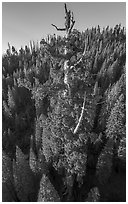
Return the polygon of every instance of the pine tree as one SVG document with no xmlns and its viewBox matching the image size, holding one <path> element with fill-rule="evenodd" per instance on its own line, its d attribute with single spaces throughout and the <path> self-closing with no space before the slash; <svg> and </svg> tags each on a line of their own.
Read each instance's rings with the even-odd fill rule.
<svg viewBox="0 0 128 204">
<path fill-rule="evenodd" d="M 16 147 L 16 160 L 17 161 L 13 160 L 13 169 L 14 185 L 17 193 L 18 199 L 19 197 L 20 202 L 28 202 L 35 201 L 36 197 L 36 190 L 34 182 L 34 177 L 31 170 L 30 169 L 29 164 L 25 156 L 22 152 L 19 147 Z"/>
<path fill-rule="evenodd" d="M 96 168 L 96 174 L 100 183 L 103 185 L 107 182 L 111 175 L 113 160 L 113 153 L 114 143 L 113 139 L 110 138 L 107 142 L 100 154 L 98 158 L 98 160 Z"/>
<path fill-rule="evenodd" d="M 17 197 L 17 195 L 14 188 L 13 175 L 13 170 L 12 161 L 7 154 L 3 151 L 2 152 L 2 201 L 5 202 L 12 202 L 19 201 Z"/>
<path fill-rule="evenodd" d="M 90 192 L 88 194 L 88 199 L 87 197 L 86 202 L 99 202 L 100 196 L 99 189 L 96 187 L 92 187 L 94 188 L 91 188 Z"/>
<path fill-rule="evenodd" d="M 8 88 L 8 105 L 11 110 L 11 111 L 15 109 L 17 108 L 14 106 L 16 106 L 15 103 L 13 92 L 9 86 Z"/>
<path fill-rule="evenodd" d="M 40 182 L 40 187 L 38 195 L 38 199 L 37 202 L 59 202 L 60 200 L 59 196 L 54 187 L 51 183 L 48 177 L 44 174 L 43 173 L 42 178 Z"/>
<path fill-rule="evenodd" d="M 126 83 L 125 74 L 123 73 L 118 81 L 107 89 L 105 92 L 102 101 L 103 99 L 103 103 L 100 111 L 99 120 L 99 126 L 102 127 L 103 130 L 105 130 L 108 118 L 110 115 L 111 111 L 114 106 L 115 103 L 119 97 L 121 93 L 123 93 L 125 97 L 126 92 L 125 87 L 126 86 L 125 83 Z"/>
<path fill-rule="evenodd" d="M 124 96 L 122 93 L 119 97 L 119 98 L 114 105 L 113 110 L 112 108 L 111 113 L 108 119 L 108 121 L 106 127 L 107 128 L 106 131 L 107 137 L 111 138 L 115 141 L 117 141 L 121 139 L 126 134 L 125 129 L 126 116 L 125 115 L 125 101 Z"/>
<path fill-rule="evenodd" d="M 36 147 L 35 143 L 34 142 L 33 136 L 31 136 L 30 150 L 29 159 L 29 164 L 30 168 L 35 175 L 40 176 L 44 173 L 47 173 L 48 169 L 47 164 L 47 162 L 43 153 L 43 149 L 41 148 L 37 150 Z"/>
<path fill-rule="evenodd" d="M 118 149 L 118 156 L 125 164 L 126 162 L 126 141 L 125 134 L 123 138 L 122 136 L 122 140 L 121 138 L 120 143 Z"/>
</svg>

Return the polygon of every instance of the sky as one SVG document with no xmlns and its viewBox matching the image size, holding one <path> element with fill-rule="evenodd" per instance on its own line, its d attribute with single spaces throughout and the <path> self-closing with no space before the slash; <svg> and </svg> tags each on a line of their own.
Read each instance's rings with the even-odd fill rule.
<svg viewBox="0 0 128 204">
<path fill-rule="evenodd" d="M 12 45 L 18 50 L 22 46 L 28 45 L 31 39 L 35 41 L 35 42 L 39 41 L 48 34 L 53 34 L 64 35 L 64 32 L 58 32 L 55 28 L 51 26 L 52 23 L 62 28 L 64 27 L 64 2 L 3 2 L 2 5 L 2 53 L 8 48 L 8 42 Z M 122 26 L 126 27 L 126 2 L 67 2 L 67 7 L 74 13 L 74 17 L 76 22 L 74 28 L 78 29 L 79 31 L 83 31 L 87 29 L 98 25 L 102 28 L 108 26 L 113 27 L 117 24 L 121 23 Z"/>
</svg>

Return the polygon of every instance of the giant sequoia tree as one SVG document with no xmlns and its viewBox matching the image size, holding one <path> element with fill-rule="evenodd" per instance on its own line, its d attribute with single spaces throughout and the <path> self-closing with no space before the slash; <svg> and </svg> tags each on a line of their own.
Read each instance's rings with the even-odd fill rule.
<svg viewBox="0 0 128 204">
<path fill-rule="evenodd" d="M 126 143 L 125 122 L 126 124 L 125 106 L 126 96 L 125 89 L 126 73 L 125 69 L 126 59 L 126 38 L 125 29 L 118 25 L 113 28 L 100 29 L 100 25 L 96 28 L 88 29 L 81 33 L 73 28 L 75 24 L 73 12 L 67 9 L 67 5 L 65 3 L 65 28 L 59 28 L 53 24 L 51 25 L 59 31 L 66 31 L 66 37 L 54 36 L 49 36 L 45 39 L 41 39 L 40 46 L 30 41 L 30 47 L 21 48 L 18 53 L 11 45 L 2 59 L 2 63 L 3 70 L 2 74 L 3 86 L 2 94 L 3 98 L 3 136 L 2 140 L 3 154 L 3 201 L 82 201 L 86 202 L 91 201 L 125 201 L 125 187 Z"/>
</svg>

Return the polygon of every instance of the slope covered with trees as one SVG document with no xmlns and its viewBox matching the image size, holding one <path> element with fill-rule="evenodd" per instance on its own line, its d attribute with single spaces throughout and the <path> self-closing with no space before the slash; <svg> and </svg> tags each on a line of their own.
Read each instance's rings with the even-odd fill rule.
<svg viewBox="0 0 128 204">
<path fill-rule="evenodd" d="M 15 48 L 9 45 L 6 54 L 2 56 L 2 110 L 3 130 L 2 142 L 3 188 L 3 201 L 24 201 L 28 202 L 35 201 L 79 201 L 83 202 L 94 201 L 126 201 L 126 185 L 125 187 L 126 173 L 126 102 L 126 36 L 125 29 L 118 25 L 113 28 L 107 27 L 101 30 L 100 26 L 91 29 L 87 29 L 82 33 L 73 28 L 75 21 L 72 13 L 65 8 L 66 17 L 70 17 L 70 25 L 65 25 L 66 37 L 48 35 L 47 39 L 42 39 L 40 45 L 30 41 L 30 47 L 21 48 L 17 53 Z M 53 24 L 56 29 L 60 30 L 58 27 Z"/>
</svg>

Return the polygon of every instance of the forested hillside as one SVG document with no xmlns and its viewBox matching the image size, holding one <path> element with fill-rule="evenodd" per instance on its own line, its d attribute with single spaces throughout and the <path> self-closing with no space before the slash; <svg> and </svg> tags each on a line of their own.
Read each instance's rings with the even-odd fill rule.
<svg viewBox="0 0 128 204">
<path fill-rule="evenodd" d="M 60 201 L 84 202 L 93 201 L 126 201 L 126 150 L 126 81 L 126 37 L 125 28 L 118 24 L 113 28 L 107 27 L 101 30 L 99 26 L 91 29 L 87 29 L 82 33 L 72 27 L 68 35 L 64 37 L 52 35 L 48 35 L 46 39 L 41 40 L 40 45 L 33 42 L 18 51 L 9 44 L 6 53 L 2 57 L 2 126 L 2 189 L 3 201 L 27 202 Z"/>
</svg>

